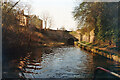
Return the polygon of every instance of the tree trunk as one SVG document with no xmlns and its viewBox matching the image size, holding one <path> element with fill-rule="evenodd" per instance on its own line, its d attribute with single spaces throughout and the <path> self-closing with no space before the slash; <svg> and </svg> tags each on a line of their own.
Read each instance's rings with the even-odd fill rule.
<svg viewBox="0 0 120 80">
<path fill-rule="evenodd" d="M 45 31 L 47 26 L 47 21 L 45 21 Z"/>
</svg>

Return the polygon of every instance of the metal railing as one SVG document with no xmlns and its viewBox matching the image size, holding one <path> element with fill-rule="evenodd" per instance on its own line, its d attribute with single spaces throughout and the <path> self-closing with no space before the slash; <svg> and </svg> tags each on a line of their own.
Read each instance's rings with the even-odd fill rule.
<svg viewBox="0 0 120 80">
<path fill-rule="evenodd" d="M 103 71 L 114 76 L 118 78 L 120 78 L 120 75 L 116 73 L 110 71 L 101 67 L 97 67 L 94 73 L 94 77 L 93 80 L 96 80 L 96 75 L 98 71 L 99 70 Z"/>
</svg>

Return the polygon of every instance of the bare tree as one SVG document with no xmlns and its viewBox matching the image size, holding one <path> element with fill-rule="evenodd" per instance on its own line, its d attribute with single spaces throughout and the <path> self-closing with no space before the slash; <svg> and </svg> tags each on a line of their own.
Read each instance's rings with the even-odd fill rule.
<svg viewBox="0 0 120 80">
<path fill-rule="evenodd" d="M 19 4 L 16 5 L 15 8 L 17 11 L 21 11 L 24 10 L 29 16 L 31 14 L 32 10 L 32 5 L 31 7 L 30 3 L 23 3 L 22 0 L 19 0 Z M 8 0 L 11 2 L 15 4 L 16 3 L 12 0 Z"/>
<path fill-rule="evenodd" d="M 48 12 L 44 12 L 44 14 L 43 12 L 41 18 L 43 19 L 45 26 L 45 31 L 47 27 L 47 25 L 49 23 L 47 23 L 50 17 L 49 18 L 49 13 Z"/>
<path fill-rule="evenodd" d="M 30 4 L 26 4 L 25 7 L 25 9 L 29 16 L 31 14 L 32 10 L 32 6 Z"/>
<path fill-rule="evenodd" d="M 49 17 L 48 23 L 50 29 L 53 25 L 53 18 L 51 17 Z"/>
</svg>

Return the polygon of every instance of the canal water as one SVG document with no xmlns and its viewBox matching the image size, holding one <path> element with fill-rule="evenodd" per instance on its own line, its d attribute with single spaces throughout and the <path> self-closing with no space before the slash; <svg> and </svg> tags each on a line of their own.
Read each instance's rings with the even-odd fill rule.
<svg viewBox="0 0 120 80">
<path fill-rule="evenodd" d="M 12 66 L 17 65 L 13 73 L 9 73 L 9 75 L 8 76 L 7 72 L 3 72 L 4 77 L 11 78 L 10 74 L 11 76 L 12 74 L 12 78 L 15 77 L 16 74 L 18 74 L 18 76 L 28 78 L 92 78 L 94 73 L 94 71 L 96 68 L 97 67 L 101 67 L 105 68 L 109 70 L 117 73 L 120 74 L 120 64 L 118 63 L 105 58 L 105 57 L 96 54 L 85 52 L 87 51 L 82 50 L 79 48 L 71 46 L 63 46 L 65 47 L 51 48 L 45 48 L 47 49 L 42 48 L 38 48 L 34 49 L 25 56 L 20 58 L 16 63 L 18 64 L 11 63 L 14 65 Z M 106 75 L 106 73 L 101 71 L 98 72 L 98 77 L 104 78 L 103 77 L 107 78 L 111 76 Z M 13 62 L 15 62 L 14 60 Z"/>
</svg>

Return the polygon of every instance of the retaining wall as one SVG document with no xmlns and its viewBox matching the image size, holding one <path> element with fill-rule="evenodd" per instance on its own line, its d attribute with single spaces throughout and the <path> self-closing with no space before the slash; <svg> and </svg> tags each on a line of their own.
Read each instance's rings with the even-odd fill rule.
<svg viewBox="0 0 120 80">
<path fill-rule="evenodd" d="M 82 43 L 78 44 L 76 44 L 76 45 L 85 50 L 92 53 L 98 54 L 107 58 L 113 60 L 117 62 L 120 62 L 120 56 L 114 53 L 103 50 L 98 49 L 100 48 L 95 48 L 91 46 L 86 45 Z"/>
</svg>

